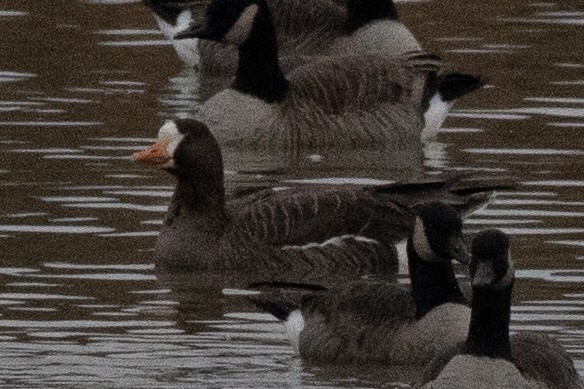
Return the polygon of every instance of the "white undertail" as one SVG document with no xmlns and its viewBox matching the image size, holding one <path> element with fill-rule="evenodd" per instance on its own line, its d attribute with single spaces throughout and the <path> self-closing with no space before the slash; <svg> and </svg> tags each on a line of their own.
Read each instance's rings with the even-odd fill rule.
<svg viewBox="0 0 584 389">
<path fill-rule="evenodd" d="M 289 315 L 285 323 L 286 327 L 286 332 L 292 347 L 297 355 L 299 353 L 300 335 L 304 328 L 305 323 L 302 314 L 300 310 L 293 310 Z"/>
<path fill-rule="evenodd" d="M 438 92 L 436 92 L 430 101 L 429 107 L 424 114 L 425 126 L 422 132 L 422 141 L 436 136 L 442 125 L 453 103 L 444 101 Z"/>
</svg>

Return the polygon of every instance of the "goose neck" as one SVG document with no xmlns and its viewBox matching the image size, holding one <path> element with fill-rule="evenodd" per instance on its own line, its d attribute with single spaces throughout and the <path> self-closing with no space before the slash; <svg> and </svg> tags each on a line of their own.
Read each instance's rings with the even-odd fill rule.
<svg viewBox="0 0 584 389">
<path fill-rule="evenodd" d="M 267 9 L 262 9 L 256 18 L 254 25 L 247 40 L 239 48 L 239 59 L 237 72 L 233 88 L 241 92 L 255 96 L 269 103 L 279 102 L 284 99 L 289 89 L 289 84 L 281 70 L 278 57 L 278 47 L 275 29 Z"/>
<path fill-rule="evenodd" d="M 171 211 L 175 214 L 188 214 L 200 218 L 206 219 L 213 224 L 224 224 L 227 219 L 225 200 L 225 192 L 222 180 L 220 185 L 211 181 L 203 182 L 200 180 L 184 179 L 180 179 L 175 189 L 171 203 Z"/>
<path fill-rule="evenodd" d="M 493 358 L 502 358 L 511 360 L 511 348 L 509 334 L 510 314 L 512 291 L 512 284 L 502 289 L 498 290 L 479 288 L 473 288 L 472 310 L 468 336 L 466 347 L 468 354 L 480 356 L 487 356 Z"/>
<path fill-rule="evenodd" d="M 410 237 L 407 247 L 408 261 L 411 283 L 411 292 L 414 302 L 416 310 L 416 318 L 419 319 L 436 307 L 446 303 L 454 303 L 467 304 L 466 300 L 460 289 L 450 260 L 443 259 L 431 261 L 424 260 L 418 255 L 413 247 L 413 241 Z"/>
</svg>

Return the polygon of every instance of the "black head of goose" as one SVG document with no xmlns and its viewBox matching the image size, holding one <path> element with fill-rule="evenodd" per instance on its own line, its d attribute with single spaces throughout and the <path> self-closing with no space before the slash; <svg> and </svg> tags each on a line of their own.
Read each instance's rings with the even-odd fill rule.
<svg viewBox="0 0 584 389">
<path fill-rule="evenodd" d="M 428 365 L 424 374 L 425 388 L 443 389 L 472 388 L 496 389 L 527 388 L 582 388 L 583 384 L 577 373 L 569 356 L 556 341 L 542 334 L 519 333 L 510 338 L 509 330 L 511 311 L 512 293 L 514 282 L 514 264 L 509 251 L 509 237 L 499 230 L 486 230 L 476 234 L 472 244 L 472 258 L 469 268 L 473 293 L 471 318 L 467 338 L 461 346 L 445 350 L 442 355 Z"/>
<path fill-rule="evenodd" d="M 265 293 L 251 299 L 258 307 L 271 313 L 286 324 L 287 333 L 294 348 L 302 358 L 311 361 L 342 363 L 370 363 L 423 365 L 445 347 L 457 344 L 465 338 L 470 311 L 456 281 L 451 259 L 455 259 L 467 263 L 469 255 L 462 237 L 460 218 L 451 206 L 441 203 L 430 203 L 416 208 L 416 223 L 408 241 L 408 259 L 410 267 L 411 289 L 392 282 L 362 281 L 336 286 L 313 294 L 314 288 L 298 303 Z M 261 285 L 264 290 L 266 286 L 274 286 L 273 282 Z M 280 289 L 287 286 L 276 284 Z"/>
</svg>

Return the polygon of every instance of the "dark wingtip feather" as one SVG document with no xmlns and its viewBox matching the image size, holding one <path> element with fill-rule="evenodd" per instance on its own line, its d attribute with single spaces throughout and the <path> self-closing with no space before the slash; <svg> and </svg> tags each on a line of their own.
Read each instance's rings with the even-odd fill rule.
<svg viewBox="0 0 584 389">
<path fill-rule="evenodd" d="M 461 73 L 448 73 L 440 76 L 438 90 L 443 100 L 449 102 L 457 99 L 467 94 L 482 88 L 487 82 L 479 76 L 475 76 Z"/>
</svg>

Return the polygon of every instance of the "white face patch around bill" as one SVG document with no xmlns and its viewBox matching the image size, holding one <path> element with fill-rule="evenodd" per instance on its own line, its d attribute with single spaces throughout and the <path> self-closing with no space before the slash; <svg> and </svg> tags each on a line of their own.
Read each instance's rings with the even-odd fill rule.
<svg viewBox="0 0 584 389">
<path fill-rule="evenodd" d="M 436 262 L 440 260 L 436 254 L 433 251 L 428 241 L 424 225 L 422 220 L 418 217 L 416 217 L 415 228 L 414 226 L 413 244 L 415 252 L 419 255 L 421 259 L 432 262 Z"/>
<path fill-rule="evenodd" d="M 252 4 L 247 6 L 241 14 L 238 19 L 227 33 L 224 38 L 224 42 L 232 44 L 239 46 L 246 41 L 252 29 L 255 17 L 259 9 L 258 4 Z"/>
<path fill-rule="evenodd" d="M 166 150 L 170 156 L 173 156 L 175 151 L 179 144 L 183 139 L 184 135 L 180 133 L 174 121 L 170 120 L 165 123 L 160 129 L 158 135 L 158 139 L 162 140 L 166 140 L 168 143 Z"/>
</svg>

